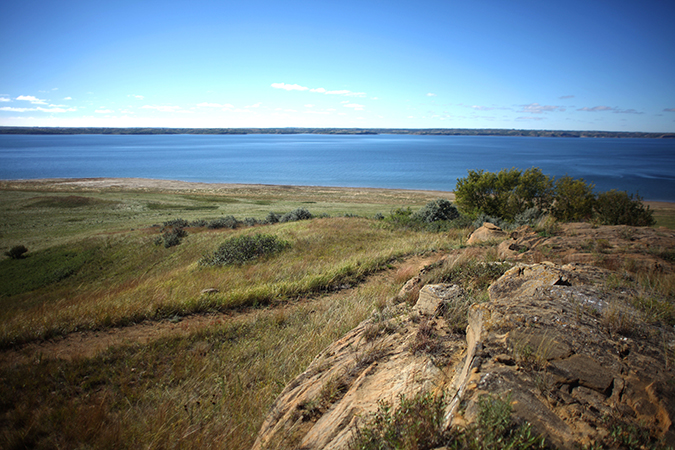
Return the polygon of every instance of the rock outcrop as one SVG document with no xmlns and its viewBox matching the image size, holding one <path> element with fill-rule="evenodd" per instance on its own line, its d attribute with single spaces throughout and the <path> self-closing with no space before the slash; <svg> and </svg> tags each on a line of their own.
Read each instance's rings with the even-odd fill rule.
<svg viewBox="0 0 675 450">
<path fill-rule="evenodd" d="M 500 241 L 508 237 L 507 233 L 497 226 L 489 222 L 484 222 L 482 226 L 472 232 L 467 241 L 467 245 L 474 245 L 482 243 L 492 243 Z"/>
<path fill-rule="evenodd" d="M 675 333 L 672 328 L 656 327 L 638 319 L 638 313 L 628 306 L 627 292 L 612 288 L 607 270 L 588 265 L 543 263 L 532 265 L 517 264 L 489 287 L 490 301 L 475 303 L 469 308 L 467 334 L 451 332 L 455 327 L 446 311 L 456 303 L 466 301 L 466 294 L 457 285 L 424 285 L 416 305 L 394 304 L 374 315 L 318 355 L 306 371 L 284 389 L 265 420 L 255 444 L 254 449 L 300 448 L 323 449 L 348 449 L 357 428 L 367 422 L 381 400 L 396 405 L 400 396 L 429 391 L 446 393 L 445 427 L 462 426 L 475 421 L 481 397 L 488 394 L 510 399 L 516 419 L 529 422 L 534 432 L 545 436 L 548 444 L 557 448 L 571 449 L 593 444 L 608 444 L 615 429 L 637 429 L 643 438 L 675 446 L 675 387 L 674 380 Z"/>
</svg>

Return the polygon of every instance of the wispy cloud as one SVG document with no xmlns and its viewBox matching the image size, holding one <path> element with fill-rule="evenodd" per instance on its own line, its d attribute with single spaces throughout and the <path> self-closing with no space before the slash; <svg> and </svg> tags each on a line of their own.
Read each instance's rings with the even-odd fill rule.
<svg viewBox="0 0 675 450">
<path fill-rule="evenodd" d="M 192 111 L 184 110 L 179 106 L 161 105 L 162 106 L 150 105 L 145 105 L 140 108 L 143 109 L 149 109 L 158 111 L 162 112 L 179 113 L 192 113 Z"/>
<path fill-rule="evenodd" d="M 48 108 L 40 107 L 30 108 L 4 107 L 0 107 L 0 111 L 25 112 L 33 112 L 37 111 L 53 113 L 61 113 L 77 111 L 77 108 L 70 108 L 52 107 Z"/>
<path fill-rule="evenodd" d="M 234 105 L 228 103 L 226 104 L 212 103 L 204 102 L 196 105 L 197 107 L 210 108 L 220 108 L 229 109 L 234 108 Z"/>
<path fill-rule="evenodd" d="M 145 98 L 143 95 L 131 94 L 130 94 L 126 96 L 136 98 L 141 100 Z"/>
<path fill-rule="evenodd" d="M 594 107 L 584 107 L 576 110 L 578 111 L 595 112 L 611 112 L 621 114 L 645 114 L 632 108 L 630 109 L 621 109 L 617 107 L 601 106 L 596 106 Z"/>
<path fill-rule="evenodd" d="M 365 105 L 361 105 L 356 103 L 347 103 L 342 105 L 345 107 L 348 107 L 358 111 L 364 110 Z"/>
<path fill-rule="evenodd" d="M 520 116 L 522 117 L 517 117 L 516 120 L 533 120 L 537 121 L 541 120 L 545 120 L 545 117 L 537 116 L 538 117 L 532 116 Z"/>
<path fill-rule="evenodd" d="M 10 102 L 11 100 L 10 98 L 2 97 L 0 97 L 0 102 Z"/>
<path fill-rule="evenodd" d="M 348 90 L 328 90 L 322 87 L 316 88 L 311 88 L 303 86 L 296 84 L 276 83 L 272 83 L 271 86 L 276 89 L 281 89 L 289 91 L 309 91 L 315 93 L 319 93 L 329 95 L 338 95 L 350 97 L 365 97 L 367 93 L 363 92 L 355 92 Z"/>
<path fill-rule="evenodd" d="M 479 111 L 487 111 L 496 109 L 494 107 L 490 107 L 477 105 L 473 105 L 469 107 L 471 108 Z"/>
<path fill-rule="evenodd" d="M 276 83 L 272 83 L 271 86 L 276 89 L 283 89 L 289 91 L 297 90 L 300 91 L 305 91 L 310 89 L 307 87 L 301 86 L 297 84 Z"/>
<path fill-rule="evenodd" d="M 431 97 L 435 97 L 438 96 L 434 93 L 427 93 L 426 96 Z"/>
<path fill-rule="evenodd" d="M 261 102 L 257 102 L 257 103 L 250 105 L 245 106 L 245 108 L 257 108 L 261 106 Z"/>
<path fill-rule="evenodd" d="M 565 111 L 565 107 L 552 105 L 541 105 L 537 103 L 532 103 L 527 105 L 520 105 L 522 109 L 520 112 L 524 112 L 532 114 L 542 114 L 548 112 L 560 111 L 563 112 Z"/>
<path fill-rule="evenodd" d="M 98 109 L 94 111 L 94 112 L 98 114 L 107 114 L 114 113 L 114 111 L 109 109 Z"/>
<path fill-rule="evenodd" d="M 72 97 L 68 96 L 70 97 L 66 97 L 62 100 L 72 100 Z"/>
<path fill-rule="evenodd" d="M 613 111 L 617 108 L 606 106 L 597 106 L 593 107 L 584 107 L 576 110 L 578 111 L 595 112 Z"/>
<path fill-rule="evenodd" d="M 27 96 L 21 95 L 16 98 L 16 100 L 23 101 L 28 101 L 32 103 L 33 104 L 47 104 L 46 100 L 39 99 L 33 96 Z"/>
<path fill-rule="evenodd" d="M 570 99 L 576 97 L 573 95 L 566 95 L 559 97 L 559 99 Z"/>
<path fill-rule="evenodd" d="M 675 108 L 667 108 L 662 111 L 666 112 L 675 112 Z"/>
</svg>

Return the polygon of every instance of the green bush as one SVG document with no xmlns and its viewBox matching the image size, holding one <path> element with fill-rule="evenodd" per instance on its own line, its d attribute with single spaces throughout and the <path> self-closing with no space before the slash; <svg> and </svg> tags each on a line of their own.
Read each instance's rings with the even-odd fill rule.
<svg viewBox="0 0 675 450">
<path fill-rule="evenodd" d="M 629 195 L 624 191 L 609 190 L 610 191 L 599 194 L 594 204 L 594 208 L 597 218 L 602 225 L 608 225 L 651 226 L 655 224 L 652 211 L 642 203 L 642 199 L 638 196 Z"/>
<path fill-rule="evenodd" d="M 279 218 L 279 222 L 283 223 L 287 222 L 291 222 L 303 220 L 308 220 L 313 218 L 313 215 L 306 209 L 302 208 L 298 208 L 294 210 L 285 214 Z"/>
<path fill-rule="evenodd" d="M 183 241 L 181 240 L 189 234 L 181 227 L 174 227 L 176 228 L 171 228 L 165 231 L 162 236 L 157 238 L 155 242 L 156 245 L 161 245 L 163 244 L 165 248 L 169 248 L 178 245 Z"/>
<path fill-rule="evenodd" d="M 209 222 L 207 226 L 210 229 L 223 229 L 221 228 L 236 229 L 241 223 L 234 216 L 231 215 L 216 219 Z"/>
<path fill-rule="evenodd" d="M 272 235 L 256 234 L 252 236 L 241 236 L 232 238 L 226 241 L 215 251 L 213 255 L 206 256 L 199 262 L 203 265 L 219 265 L 240 264 L 280 252 L 291 245 L 287 242 L 282 240 Z"/>
<path fill-rule="evenodd" d="M 16 245 L 18 246 L 14 246 L 8 251 L 4 254 L 12 259 L 20 259 L 24 258 L 24 254 L 28 252 L 28 249 L 23 245 Z"/>
<path fill-rule="evenodd" d="M 163 224 L 164 228 L 184 228 L 189 226 L 189 222 L 187 220 L 180 218 L 176 219 L 174 219 L 167 221 L 166 220 Z"/>
<path fill-rule="evenodd" d="M 460 216 L 459 212 L 455 206 L 449 201 L 445 199 L 439 199 L 430 202 L 417 212 L 414 217 L 426 223 L 432 223 L 438 221 L 448 221 L 456 219 Z"/>
<path fill-rule="evenodd" d="M 595 194 L 593 193 L 594 185 L 586 183 L 583 179 L 574 179 L 568 175 L 557 180 L 555 184 L 555 200 L 551 208 L 551 215 L 556 219 L 563 222 L 568 222 L 588 220 L 592 217 L 595 200 Z"/>
<path fill-rule="evenodd" d="M 265 224 L 275 224 L 279 222 L 281 215 L 274 212 L 269 212 L 264 221 Z"/>
<path fill-rule="evenodd" d="M 553 181 L 538 168 L 530 168 L 523 172 L 514 168 L 509 170 L 503 168 L 499 173 L 486 172 L 482 170 L 474 171 L 469 170 L 467 178 L 459 178 L 455 187 L 456 202 L 462 212 L 476 218 L 481 213 L 491 216 L 501 217 L 507 220 L 513 220 L 515 216 L 533 207 L 547 209 L 551 203 L 553 196 Z"/>
</svg>

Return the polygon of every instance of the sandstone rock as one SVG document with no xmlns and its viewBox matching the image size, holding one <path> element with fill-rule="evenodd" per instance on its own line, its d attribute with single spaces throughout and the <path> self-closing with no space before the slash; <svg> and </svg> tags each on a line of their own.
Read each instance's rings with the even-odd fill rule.
<svg viewBox="0 0 675 450">
<path fill-rule="evenodd" d="M 459 298 L 463 297 L 465 294 L 459 286 L 447 284 L 438 284 L 434 285 L 427 285 L 422 288 L 419 293 L 419 297 L 417 302 L 413 308 L 413 312 L 426 316 L 434 316 L 440 314 L 444 311 L 446 306 Z"/>
<path fill-rule="evenodd" d="M 488 222 L 484 222 L 482 226 L 474 231 L 470 236 L 467 242 L 467 245 L 475 245 L 480 243 L 491 242 L 495 242 L 504 239 L 508 237 L 507 233 L 500 228 L 493 224 Z"/>
<path fill-rule="evenodd" d="M 530 423 L 534 433 L 545 436 L 548 444 L 555 448 L 570 449 L 597 444 L 612 447 L 611 428 L 639 429 L 668 446 L 675 446 L 675 387 L 671 382 L 675 374 L 663 344 L 675 341 L 675 332 L 670 328 L 647 329 L 652 325 L 644 323 L 639 334 L 623 337 L 611 333 L 604 328 L 603 319 L 608 304 L 623 300 L 622 293 L 609 288 L 605 281 L 611 272 L 594 267 L 575 264 L 557 265 L 549 264 L 515 266 L 489 288 L 490 301 L 472 305 L 469 310 L 466 335 L 451 334 L 443 316 L 437 314 L 444 303 L 462 295 L 457 286 L 441 285 L 422 287 L 419 303 L 411 310 L 402 305 L 367 320 L 320 354 L 305 372 L 287 386 L 275 403 L 259 433 L 254 449 L 271 448 L 348 449 L 357 427 L 362 426 L 381 400 L 396 405 L 400 394 L 410 395 L 427 390 L 446 393 L 448 399 L 444 419 L 445 427 L 475 422 L 481 396 L 490 395 L 510 399 L 516 419 Z M 432 353 L 417 350 L 422 328 L 426 326 L 424 338 L 436 340 Z"/>
</svg>

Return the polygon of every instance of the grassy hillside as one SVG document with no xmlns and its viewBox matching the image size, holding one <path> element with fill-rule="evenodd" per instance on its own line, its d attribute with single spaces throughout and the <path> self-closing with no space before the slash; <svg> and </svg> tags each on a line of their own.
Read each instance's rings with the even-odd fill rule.
<svg viewBox="0 0 675 450">
<path fill-rule="evenodd" d="M 0 247 L 3 253 L 19 243 L 30 249 L 23 259 L 0 258 L 0 448 L 249 448 L 268 408 L 286 384 L 304 370 L 318 352 L 381 307 L 416 272 L 422 259 L 427 262 L 463 245 L 469 230 L 434 233 L 392 227 L 373 217 L 403 207 L 418 208 L 441 194 L 426 192 L 259 186 L 255 187 L 187 189 L 106 188 L 34 183 L 1 183 Z M 186 228 L 188 234 L 179 245 L 168 248 L 156 244 L 164 222 L 175 218 L 212 220 L 233 214 L 239 221 L 251 216 L 261 221 L 270 211 L 283 213 L 302 207 L 323 218 L 233 229 Z M 285 250 L 249 264 L 215 267 L 199 265 L 200 260 L 230 238 L 259 233 L 275 236 L 289 244 Z M 672 211 L 662 208 L 664 220 L 672 221 Z M 202 294 L 205 288 L 218 289 L 218 293 Z"/>
</svg>

